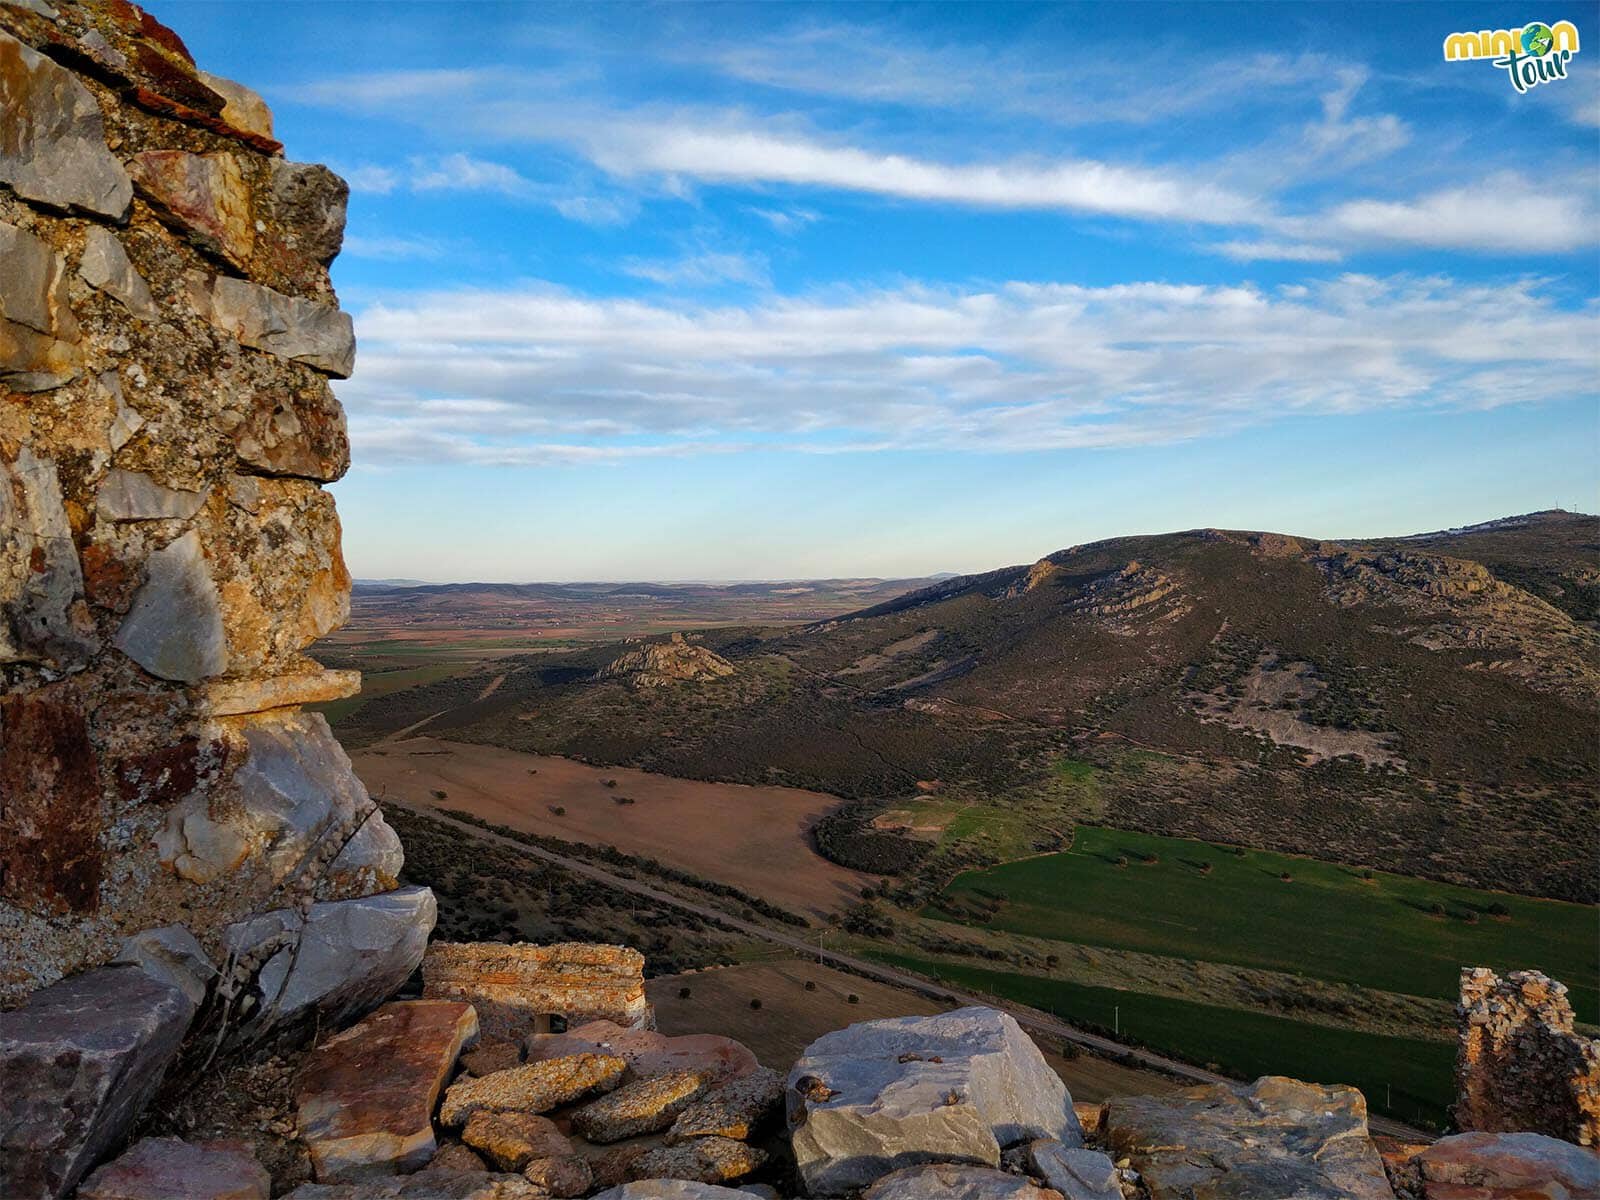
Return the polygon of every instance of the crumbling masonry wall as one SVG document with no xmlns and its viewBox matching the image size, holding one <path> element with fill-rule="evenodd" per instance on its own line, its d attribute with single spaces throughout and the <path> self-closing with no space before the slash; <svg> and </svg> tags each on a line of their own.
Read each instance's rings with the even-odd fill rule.
<svg viewBox="0 0 1600 1200">
<path fill-rule="evenodd" d="M 1574 1015 L 1565 986 L 1536 971 L 1509 972 L 1503 979 L 1481 966 L 1462 970 L 1455 1121 L 1461 1131 L 1537 1132 L 1587 1146 L 1600 1146 L 1600 1042 L 1574 1033 Z"/>
<path fill-rule="evenodd" d="M 352 693 L 356 675 L 324 670 L 302 651 L 346 618 L 349 587 L 333 500 L 321 486 L 342 476 L 349 459 L 344 417 L 328 383 L 351 372 L 355 339 L 327 274 L 343 235 L 347 186 L 324 167 L 286 161 L 259 96 L 199 70 L 179 37 L 124 0 L 0 0 L 0 1008 L 71 972 L 109 960 L 130 932 L 182 922 L 217 956 L 227 925 L 265 907 L 319 841 L 349 827 L 370 802 L 322 718 L 298 706 Z M 403 859 L 394 833 L 375 815 L 345 848 L 322 884 L 322 899 L 393 889 Z"/>
<path fill-rule="evenodd" d="M 473 1004 L 485 1035 L 520 1039 L 531 1032 L 550 1033 L 552 1016 L 574 1025 L 602 1019 L 630 1029 L 653 1029 L 655 1016 L 646 996 L 643 977 L 644 957 L 636 950 L 623 946 L 571 943 L 549 945 L 433 942 L 422 959 L 425 998 L 465 1000 Z"/>
</svg>

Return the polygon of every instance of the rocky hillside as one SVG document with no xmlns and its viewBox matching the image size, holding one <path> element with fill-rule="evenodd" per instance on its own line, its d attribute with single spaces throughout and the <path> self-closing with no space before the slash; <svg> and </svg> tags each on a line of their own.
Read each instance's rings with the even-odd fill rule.
<svg viewBox="0 0 1600 1200">
<path fill-rule="evenodd" d="M 1600 638 L 1584 601 L 1600 520 L 1546 512 L 1469 530 L 1400 540 L 1332 543 L 1268 533 L 1207 530 L 1113 540 L 1061 551 L 1032 564 L 942 582 L 840 619 L 783 631 L 706 631 L 699 643 L 732 665 L 734 674 L 683 688 L 627 689 L 601 671 L 623 648 L 497 662 L 502 685 L 480 700 L 486 680 L 471 676 L 370 701 L 344 735 L 361 742 L 429 716 L 428 733 L 696 777 L 806 786 L 861 800 L 862 828 L 884 807 L 936 784 L 947 797 L 1037 810 L 1042 827 L 1080 821 L 1247 844 L 1519 892 L 1591 900 L 1597 896 L 1592 867 L 1600 760 L 1592 733 Z"/>
</svg>

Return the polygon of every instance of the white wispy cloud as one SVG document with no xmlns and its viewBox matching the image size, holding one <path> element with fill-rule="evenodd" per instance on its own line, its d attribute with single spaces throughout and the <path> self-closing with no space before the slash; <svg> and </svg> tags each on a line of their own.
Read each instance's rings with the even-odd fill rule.
<svg viewBox="0 0 1600 1200">
<path fill-rule="evenodd" d="M 1600 218 L 1593 194 L 1577 188 L 1552 189 L 1515 172 L 1503 171 L 1470 185 L 1439 190 L 1410 200 L 1354 200 L 1336 206 L 1326 215 L 1326 233 L 1360 241 L 1398 243 L 1475 251 L 1487 254 L 1569 252 L 1593 245 L 1600 239 Z"/>
<path fill-rule="evenodd" d="M 535 190 L 535 185 L 514 168 L 505 164 L 475 157 L 464 153 L 454 153 L 432 160 L 413 158 L 406 181 L 411 190 L 419 192 L 438 191 L 480 191 L 495 192 L 509 196 L 528 196 Z"/>
<path fill-rule="evenodd" d="M 351 257 L 382 261 L 437 260 L 445 254 L 445 246 L 438 239 L 412 236 L 376 236 L 350 233 L 343 241 L 342 253 Z"/>
<path fill-rule="evenodd" d="M 1265 240 L 1232 240 L 1211 244 L 1205 248 L 1237 261 L 1277 261 L 1319 263 L 1339 261 L 1344 255 L 1336 248 L 1312 243 Z"/>
<path fill-rule="evenodd" d="M 769 281 L 767 262 L 763 256 L 705 249 L 700 249 L 672 258 L 653 259 L 633 257 L 622 260 L 620 270 L 633 277 L 664 285 L 704 286 L 722 283 L 739 283 L 762 286 Z"/>
<path fill-rule="evenodd" d="M 786 236 L 790 236 L 806 228 L 822 219 L 821 214 L 812 209 L 800 207 L 786 208 L 771 208 L 756 206 L 746 206 L 745 210 L 763 221 L 777 233 Z"/>
<path fill-rule="evenodd" d="M 1469 408 L 1593 395 L 1600 361 L 1600 320 L 1593 309 L 1566 311 L 1533 279 L 1478 285 L 1448 278 L 1346 276 L 1274 290 L 1139 282 L 1093 288 L 1070 284 L 1011 283 L 984 290 L 921 286 L 801 297 L 767 297 L 744 305 L 699 307 L 589 297 L 550 287 L 506 292 L 452 291 L 373 306 L 356 318 L 363 352 L 355 378 L 340 387 L 359 451 L 368 461 L 424 460 L 447 452 L 453 461 L 505 462 L 564 446 L 592 459 L 737 450 L 754 443 L 817 453 L 896 448 L 956 448 L 994 452 L 1151 444 L 1226 432 L 1291 414 L 1329 415 L 1392 407 Z"/>
</svg>

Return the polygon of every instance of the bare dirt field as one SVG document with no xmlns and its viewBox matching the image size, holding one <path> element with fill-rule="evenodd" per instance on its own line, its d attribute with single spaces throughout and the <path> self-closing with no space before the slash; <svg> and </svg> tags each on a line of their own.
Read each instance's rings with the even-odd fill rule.
<svg viewBox="0 0 1600 1200">
<path fill-rule="evenodd" d="M 512 828 L 642 855 L 735 887 L 797 912 L 818 916 L 843 909 L 877 878 L 830 863 L 811 848 L 808 830 L 839 801 L 831 796 L 792 788 L 747 786 L 688 780 L 623 768 L 599 768 L 565 759 L 419 736 L 354 752 L 354 767 L 375 796 L 389 795 L 413 803 L 459 809 Z"/>
<path fill-rule="evenodd" d="M 786 1072 L 808 1044 L 825 1033 L 864 1020 L 942 1012 L 952 1007 L 919 995 L 803 960 L 787 959 L 660 977 L 647 981 L 646 992 L 656 1011 L 659 1030 L 670 1035 L 713 1032 L 732 1037 L 749 1046 L 763 1065 Z M 1047 1050 L 1047 1059 L 1067 1085 L 1075 1100 L 1098 1101 L 1113 1095 L 1148 1094 L 1171 1091 L 1180 1086 L 1164 1076 L 1084 1054 L 1070 1060 Z M 682 988 L 690 989 L 688 998 L 679 997 Z M 814 990 L 805 990 L 807 981 L 815 984 Z"/>
</svg>

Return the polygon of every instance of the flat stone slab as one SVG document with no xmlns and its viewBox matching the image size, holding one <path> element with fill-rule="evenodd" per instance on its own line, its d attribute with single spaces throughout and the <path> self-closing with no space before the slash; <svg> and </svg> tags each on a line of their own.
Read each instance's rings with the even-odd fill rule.
<svg viewBox="0 0 1600 1200">
<path fill-rule="evenodd" d="M 572 1143 L 550 1119 L 529 1112 L 479 1110 L 469 1118 L 462 1132 L 462 1142 L 478 1152 L 496 1168 L 503 1171 L 520 1172 L 533 1160 L 569 1156 L 572 1152 Z"/>
<path fill-rule="evenodd" d="M 574 1130 L 591 1143 L 607 1144 L 663 1130 L 671 1126 L 680 1113 L 709 1089 L 711 1080 L 700 1072 L 675 1072 L 633 1082 L 583 1107 L 571 1116 Z"/>
<path fill-rule="evenodd" d="M 1355 1088 L 1314 1084 L 1268 1075 L 1249 1085 L 1209 1085 L 1162 1096 L 1114 1098 L 1108 1102 L 1104 1129 L 1114 1158 L 1129 1157 L 1155 1200 L 1187 1200 L 1199 1194 L 1241 1200 L 1393 1200 L 1380 1157 L 1368 1134 L 1365 1098 Z"/>
<path fill-rule="evenodd" d="M 711 1184 L 731 1183 L 747 1176 L 766 1164 L 768 1157 L 764 1151 L 740 1141 L 717 1137 L 704 1137 L 683 1144 L 649 1150 L 629 1164 L 629 1173 L 640 1179 L 669 1178 Z"/>
<path fill-rule="evenodd" d="M 781 1111 L 784 1092 L 783 1077 L 771 1070 L 758 1067 L 755 1071 L 726 1083 L 690 1105 L 677 1117 L 668 1133 L 669 1144 L 694 1138 L 713 1136 L 742 1141 L 747 1140 Z"/>
<path fill-rule="evenodd" d="M 319 1181 L 338 1182 L 405 1172 L 425 1165 L 437 1150 L 432 1121 L 435 1106 L 462 1047 L 477 1035 L 477 1018 L 471 1006 L 457 1001 L 392 1001 L 318 1047 L 310 1057 L 301 1081 L 297 1103 L 297 1127 Z"/>
<path fill-rule="evenodd" d="M 829 1197 L 867 1186 L 893 1170 L 930 1162 L 957 1162 L 998 1168 L 1002 1148 L 1046 1136 L 1074 1146 L 1082 1141 L 1070 1094 L 1030 1039 L 1007 1013 L 975 1006 L 932 1016 L 869 1021 L 826 1035 L 809 1046 L 787 1076 L 787 1114 L 797 1166 L 810 1194 Z"/>
<path fill-rule="evenodd" d="M 0 1196 L 13 1200 L 63 1196 L 127 1132 L 177 1052 L 196 1008 L 181 990 L 157 980 L 135 965 L 101 967 L 35 992 L 23 1007 L 0 1014 Z"/>
<path fill-rule="evenodd" d="M 625 1073 L 627 1064 L 620 1057 L 580 1054 L 558 1059 L 548 1060 L 457 1082 L 448 1089 L 439 1116 L 442 1125 L 460 1127 L 479 1111 L 513 1111 L 539 1114 L 618 1087 Z"/>
<path fill-rule="evenodd" d="M 704 1073 L 720 1083 L 757 1071 L 759 1063 L 752 1051 L 736 1040 L 713 1034 L 667 1036 L 653 1030 L 629 1029 L 605 1019 L 586 1023 L 561 1034 L 530 1036 L 525 1043 L 528 1061 L 586 1052 L 620 1055 L 626 1060 L 633 1075 L 640 1078 L 686 1071 Z"/>
<path fill-rule="evenodd" d="M 515 1174 L 424 1170 L 411 1175 L 395 1175 L 348 1183 L 305 1183 L 279 1200 L 550 1200 L 550 1194 L 544 1189 Z"/>
<path fill-rule="evenodd" d="M 883 1177 L 862 1194 L 862 1200 L 1059 1200 L 1056 1192 L 1040 1188 L 1027 1179 L 986 1167 L 939 1163 L 903 1168 Z"/>
<path fill-rule="evenodd" d="M 1067 1147 L 1053 1140 L 1042 1139 L 1027 1145 L 1026 1158 L 1031 1174 L 1042 1179 L 1047 1186 L 1061 1193 L 1065 1200 L 1124 1200 L 1115 1165 L 1107 1155 L 1084 1147 Z"/>
<path fill-rule="evenodd" d="M 592 1200 L 749 1200 L 750 1193 L 720 1186 L 691 1181 L 664 1179 L 632 1181 L 597 1194 Z"/>
<path fill-rule="evenodd" d="M 177 1138 L 144 1138 L 116 1160 L 97 1169 L 78 1189 L 78 1200 L 269 1200 L 271 1188 L 270 1174 L 257 1161 L 246 1144 L 238 1142 L 187 1143 Z"/>
<path fill-rule="evenodd" d="M 1471 1132 L 1441 1139 L 1425 1148 L 1413 1159 L 1414 1168 L 1420 1173 L 1423 1200 L 1578 1200 L 1583 1197 L 1600 1197 L 1600 1152 L 1536 1133 L 1493 1133 Z"/>
</svg>

